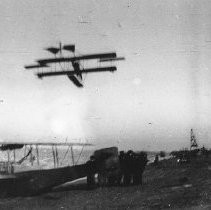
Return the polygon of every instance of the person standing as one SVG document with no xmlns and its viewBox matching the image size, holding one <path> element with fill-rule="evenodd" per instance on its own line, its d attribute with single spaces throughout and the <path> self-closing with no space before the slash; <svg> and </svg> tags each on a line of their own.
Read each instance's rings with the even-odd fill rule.
<svg viewBox="0 0 211 210">
<path fill-rule="evenodd" d="M 94 157 L 95 156 L 90 156 L 90 160 L 86 162 L 87 170 L 87 185 L 88 189 L 93 189 L 95 186 L 95 175 L 97 171 L 96 166 L 96 161 Z"/>
</svg>

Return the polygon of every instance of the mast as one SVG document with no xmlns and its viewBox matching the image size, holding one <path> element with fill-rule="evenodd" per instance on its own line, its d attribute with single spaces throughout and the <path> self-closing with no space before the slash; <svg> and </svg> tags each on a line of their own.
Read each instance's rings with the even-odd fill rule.
<svg viewBox="0 0 211 210">
<path fill-rule="evenodd" d="M 197 149 L 198 148 L 198 144 L 197 143 L 196 138 L 193 132 L 193 129 L 191 129 L 190 134 L 190 150 L 195 149 Z"/>
</svg>

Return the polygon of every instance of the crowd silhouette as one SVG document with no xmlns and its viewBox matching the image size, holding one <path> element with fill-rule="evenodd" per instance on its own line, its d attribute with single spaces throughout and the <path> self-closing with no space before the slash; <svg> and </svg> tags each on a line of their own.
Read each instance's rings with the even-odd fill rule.
<svg viewBox="0 0 211 210">
<path fill-rule="evenodd" d="M 99 157 L 91 156 L 89 161 L 86 163 L 87 167 L 87 184 L 89 188 L 96 186 L 96 182 L 100 186 L 107 186 L 120 185 L 124 186 L 133 185 L 142 185 L 142 176 L 147 163 L 148 161 L 146 152 L 135 152 L 131 150 L 126 152 L 121 151 L 115 155 L 110 155 L 105 153 Z M 97 182 L 95 176 L 97 173 Z"/>
</svg>

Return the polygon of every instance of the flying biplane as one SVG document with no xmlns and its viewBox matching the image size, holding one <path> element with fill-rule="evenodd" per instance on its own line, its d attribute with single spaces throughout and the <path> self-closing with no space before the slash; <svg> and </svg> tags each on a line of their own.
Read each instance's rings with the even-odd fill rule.
<svg viewBox="0 0 211 210">
<path fill-rule="evenodd" d="M 38 62 L 34 65 L 31 65 L 25 66 L 25 69 L 36 69 L 51 68 L 51 70 L 49 71 L 42 71 L 37 73 L 38 78 L 42 79 L 43 77 L 56 76 L 65 75 L 78 87 L 83 87 L 83 74 L 93 73 L 100 72 L 106 72 L 108 71 L 113 72 L 117 70 L 116 66 L 100 66 L 101 63 L 123 60 L 124 60 L 124 57 L 117 57 L 116 53 L 114 52 L 103 53 L 89 54 L 76 56 L 75 51 L 75 45 L 63 45 L 62 47 L 61 42 L 59 46 L 60 47 L 50 47 L 45 49 L 54 55 L 54 58 L 40 59 L 36 61 Z M 97 61 L 98 66 L 96 67 L 84 67 L 84 62 L 86 61 L 90 61 L 92 60 Z M 71 53 L 72 53 L 72 56 L 63 56 L 64 51 Z"/>
</svg>

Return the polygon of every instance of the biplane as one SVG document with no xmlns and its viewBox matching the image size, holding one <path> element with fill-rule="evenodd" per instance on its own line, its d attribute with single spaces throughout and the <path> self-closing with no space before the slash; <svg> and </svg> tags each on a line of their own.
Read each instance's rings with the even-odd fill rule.
<svg viewBox="0 0 211 210">
<path fill-rule="evenodd" d="M 105 65 L 101 66 L 101 63 L 105 63 L 110 62 L 124 60 L 124 57 L 117 57 L 116 52 L 101 53 L 91 54 L 80 55 L 76 56 L 75 51 L 75 45 L 62 45 L 60 42 L 59 47 L 52 47 L 46 48 L 47 51 L 54 55 L 54 58 L 38 59 L 34 65 L 29 65 L 25 66 L 25 69 L 38 69 L 37 76 L 41 79 L 44 77 L 56 76 L 60 76 L 65 75 L 69 78 L 71 82 L 78 87 L 83 87 L 83 74 L 95 73 L 104 72 L 113 72 L 117 70 L 116 66 L 112 65 Z M 95 67 L 87 65 L 85 68 L 84 63 L 86 61 L 92 61 L 90 60 L 97 62 Z M 70 56 L 64 56 L 64 51 L 73 54 Z M 50 68 L 52 70 L 44 71 L 42 70 L 46 68 Z"/>
<path fill-rule="evenodd" d="M 93 146 L 89 143 L 73 142 L 75 143 L 63 142 L 53 142 L 55 141 L 47 142 L 40 141 L 30 142 L 17 142 L 13 141 L 7 142 L 2 141 L 0 144 L 0 151 L 4 153 L 5 151 L 7 154 L 7 160 L 0 161 L 0 190 L 1 192 L 0 197 L 33 195 L 48 191 L 54 187 L 63 184 L 63 183 L 73 181 L 80 178 L 86 177 L 87 173 L 86 168 L 86 164 L 78 164 L 80 158 L 82 154 L 83 150 L 85 146 Z M 40 159 L 40 151 L 41 147 L 47 147 L 52 150 L 53 162 L 53 166 L 49 168 L 44 168 L 41 162 L 43 159 L 43 155 Z M 81 150 L 79 154 L 77 159 L 74 158 L 73 148 L 74 146 L 81 147 Z M 69 152 L 70 159 L 63 164 L 62 163 L 67 156 Z M 19 158 L 16 151 L 20 149 L 23 154 L 20 159 L 20 151 L 19 153 Z M 58 147 L 62 147 L 61 154 L 59 155 Z M 20 166 L 23 165 L 21 169 L 16 171 L 16 167 Z M 23 164 L 27 162 L 31 165 L 26 168 L 27 164 Z M 50 165 L 48 161 L 48 166 Z"/>
<path fill-rule="evenodd" d="M 0 162 L 0 175 L 5 174 L 10 174 L 14 173 L 14 166 L 21 165 L 24 161 L 28 161 L 29 164 L 30 162 L 32 167 L 34 163 L 36 160 L 36 165 L 39 169 L 40 163 L 40 152 L 39 150 L 43 148 L 48 148 L 48 159 L 53 159 L 54 167 L 54 168 L 61 167 L 64 160 L 68 155 L 71 156 L 71 164 L 69 159 L 67 165 L 74 165 L 78 163 L 83 151 L 84 147 L 88 146 L 92 146 L 92 144 L 88 143 L 84 143 L 76 142 L 72 143 L 65 141 L 67 142 L 61 142 L 47 141 L 49 142 L 37 141 L 33 142 L 33 141 L 24 142 L 23 140 L 20 144 L 20 142 L 13 141 L 7 142 L 1 141 L 0 144 L 0 151 L 2 152 L 6 152 L 7 154 L 7 160 L 1 161 Z M 73 148 L 75 146 L 76 146 L 81 149 L 80 155 L 76 162 L 75 160 Z M 59 161 L 59 147 L 63 149 L 62 150 L 64 154 L 61 161 L 60 159 Z M 50 158 L 49 155 L 51 152 L 52 156 Z M 2 167 L 2 163 L 3 165 L 5 167 Z M 18 156 L 16 153 L 17 150 Z M 18 158 L 19 156 L 19 160 L 17 160 Z M 61 153 L 60 158 L 62 155 Z"/>
</svg>

